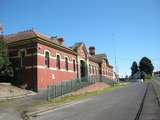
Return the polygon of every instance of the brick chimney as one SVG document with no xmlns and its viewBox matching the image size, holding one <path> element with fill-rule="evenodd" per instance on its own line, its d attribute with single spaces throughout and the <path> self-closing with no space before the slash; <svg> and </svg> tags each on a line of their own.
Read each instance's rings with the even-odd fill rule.
<svg viewBox="0 0 160 120">
<path fill-rule="evenodd" d="M 62 46 L 64 46 L 64 39 L 62 37 L 58 38 L 57 36 L 52 36 L 50 39 L 54 41 L 56 43 Z"/>
<path fill-rule="evenodd" d="M 62 38 L 57 38 L 57 43 L 62 46 L 64 46 L 64 38 L 60 37 Z"/>
<path fill-rule="evenodd" d="M 89 54 L 95 56 L 96 53 L 95 48 L 96 47 L 92 46 L 90 47 L 89 48 Z"/>
</svg>

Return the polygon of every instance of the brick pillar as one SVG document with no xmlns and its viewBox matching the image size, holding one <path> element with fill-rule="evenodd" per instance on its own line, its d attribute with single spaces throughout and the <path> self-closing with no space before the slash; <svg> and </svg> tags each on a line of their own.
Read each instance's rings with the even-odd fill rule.
<svg viewBox="0 0 160 120">
<path fill-rule="evenodd" d="M 89 59 L 87 58 L 86 66 L 87 72 L 87 76 L 88 78 L 90 74 L 89 69 Z"/>
<path fill-rule="evenodd" d="M 81 73 L 80 70 L 81 72 L 80 67 L 80 56 L 78 54 L 77 59 L 77 76 L 80 80 L 81 76 Z"/>
</svg>

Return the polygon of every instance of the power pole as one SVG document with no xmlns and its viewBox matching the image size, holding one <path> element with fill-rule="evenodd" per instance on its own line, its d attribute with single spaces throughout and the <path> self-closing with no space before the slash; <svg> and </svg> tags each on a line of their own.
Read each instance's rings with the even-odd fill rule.
<svg viewBox="0 0 160 120">
<path fill-rule="evenodd" d="M 118 84 L 119 82 L 119 72 L 117 62 L 117 55 L 116 51 L 117 53 L 116 47 L 116 43 L 115 34 L 113 32 L 112 36 L 112 40 L 114 44 L 114 53 L 115 59 L 114 57 L 115 67 L 115 71 L 117 79 Z"/>
</svg>

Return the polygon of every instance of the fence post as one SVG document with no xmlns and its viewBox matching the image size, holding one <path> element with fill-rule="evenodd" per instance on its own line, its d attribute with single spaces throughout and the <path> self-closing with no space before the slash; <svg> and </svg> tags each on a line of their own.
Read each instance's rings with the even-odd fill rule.
<svg viewBox="0 0 160 120">
<path fill-rule="evenodd" d="M 71 93 L 72 91 L 72 79 L 71 81 Z"/>
<path fill-rule="evenodd" d="M 47 99 L 49 102 L 50 98 L 50 86 L 48 86 L 47 89 L 48 89 L 47 92 Z"/>
<path fill-rule="evenodd" d="M 63 99 L 63 86 L 61 81 L 61 96 Z"/>
</svg>

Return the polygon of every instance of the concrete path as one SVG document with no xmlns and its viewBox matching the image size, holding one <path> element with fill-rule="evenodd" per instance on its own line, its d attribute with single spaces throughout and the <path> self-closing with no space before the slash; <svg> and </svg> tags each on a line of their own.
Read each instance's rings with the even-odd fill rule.
<svg viewBox="0 0 160 120">
<path fill-rule="evenodd" d="M 148 90 L 145 101 L 144 100 L 144 104 L 142 112 L 140 118 L 140 120 L 160 120 L 160 105 L 159 107 L 158 102 L 157 100 L 152 86 L 151 85 L 150 83 Z"/>
<path fill-rule="evenodd" d="M 139 104 L 141 103 L 142 98 L 144 94 L 146 85 L 145 84 L 135 83 L 131 83 L 133 84 L 125 88 L 115 90 L 111 92 L 92 97 L 89 99 L 85 101 L 83 101 L 70 105 L 64 106 L 53 111 L 31 119 L 36 120 L 134 120 L 135 117 L 139 108 Z"/>
</svg>

